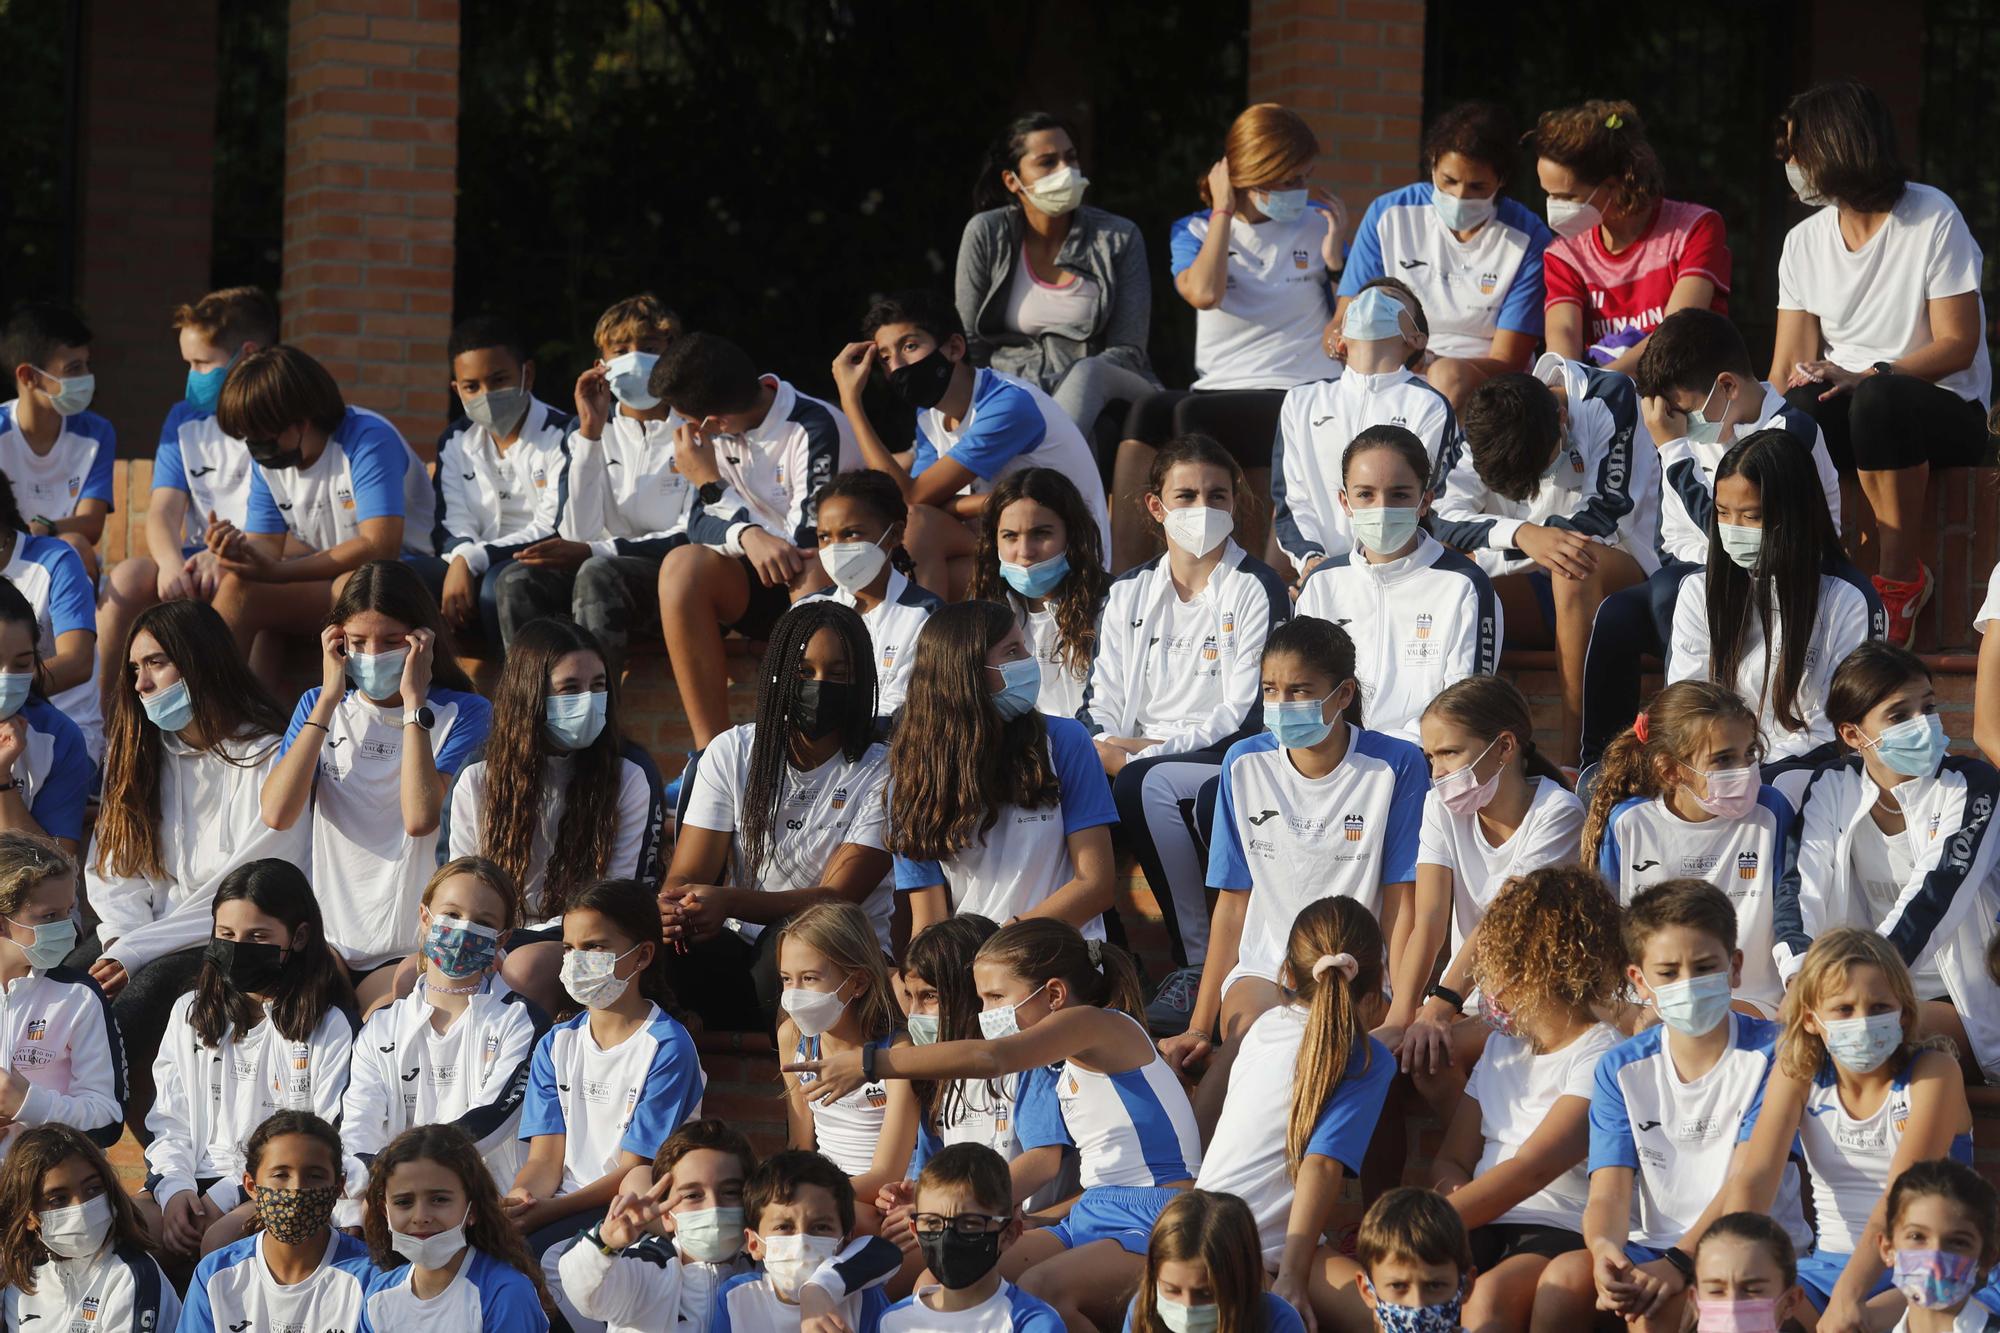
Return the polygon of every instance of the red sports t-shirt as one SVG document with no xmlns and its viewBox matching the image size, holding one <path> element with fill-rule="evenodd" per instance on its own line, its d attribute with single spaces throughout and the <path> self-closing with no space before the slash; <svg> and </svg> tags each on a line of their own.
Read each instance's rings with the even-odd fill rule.
<svg viewBox="0 0 2000 1333">
<path fill-rule="evenodd" d="M 1585 345 L 1632 346 L 1662 322 L 1673 287 L 1682 276 L 1706 277 L 1717 289 L 1710 308 L 1726 315 L 1731 263 L 1723 219 L 1713 210 L 1693 202 L 1662 201 L 1649 231 L 1618 255 L 1605 250 L 1599 227 L 1592 227 L 1577 237 L 1556 239 L 1545 251 L 1544 268 L 1547 310 L 1564 303 L 1578 304 L 1585 313 Z"/>
</svg>

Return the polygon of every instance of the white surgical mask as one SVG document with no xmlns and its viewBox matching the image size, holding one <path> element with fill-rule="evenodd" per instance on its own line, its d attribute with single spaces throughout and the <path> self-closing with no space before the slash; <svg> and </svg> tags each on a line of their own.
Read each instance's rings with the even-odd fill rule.
<svg viewBox="0 0 2000 1333">
<path fill-rule="evenodd" d="M 96 1255 L 103 1248 L 114 1220 L 108 1192 L 74 1206 L 38 1213 L 39 1237 L 49 1252 L 62 1259 L 79 1259 Z"/>
<path fill-rule="evenodd" d="M 616 964 L 638 948 L 636 944 L 624 954 L 614 955 L 608 950 L 573 950 L 564 955 L 560 970 L 560 979 L 566 991 L 579 1003 L 589 1008 L 602 1008 L 615 1002 L 622 996 L 631 978 L 619 978 L 614 973 Z"/>
<path fill-rule="evenodd" d="M 393 1250 L 416 1267 L 432 1270 L 441 1268 L 466 1247 L 465 1223 L 469 1216 L 469 1210 L 454 1227 L 427 1237 L 418 1237 L 390 1229 L 390 1237 Z"/>
<path fill-rule="evenodd" d="M 1493 198 L 1473 199 L 1450 195 L 1434 187 L 1433 207 L 1446 228 L 1455 232 L 1472 230 L 1482 226 L 1493 217 L 1497 209 L 1497 200 Z"/>
<path fill-rule="evenodd" d="M 940 1040 L 941 1032 L 941 1017 L 933 1014 L 912 1013 L 907 1016 L 906 1023 L 913 1045 L 933 1044 Z"/>
<path fill-rule="evenodd" d="M 1788 160 L 1784 165 L 1784 172 L 1789 186 L 1801 203 L 1808 207 L 1820 207 L 1832 202 L 1826 196 L 1817 192 L 1802 169 L 1795 161 Z"/>
<path fill-rule="evenodd" d="M 822 568 L 839 588 L 851 594 L 867 586 L 877 577 L 889 558 L 879 542 L 839 543 L 820 547 L 819 554 Z"/>
<path fill-rule="evenodd" d="M 1725 553 L 1732 562 L 1746 571 L 1755 568 L 1760 556 L 1763 532 L 1763 528 L 1717 522 L 1718 539 Z"/>
<path fill-rule="evenodd" d="M 692 1210 L 672 1214 L 676 1249 L 682 1256 L 702 1263 L 722 1263 L 736 1256 L 742 1249 L 745 1213 L 741 1206 L 726 1206 L 700 1210 Z"/>
<path fill-rule="evenodd" d="M 1220 1304 L 1188 1305 L 1172 1301 L 1155 1291 L 1155 1308 L 1161 1321 L 1171 1333 L 1209 1333 L 1219 1327 Z"/>
<path fill-rule="evenodd" d="M 59 415 L 67 417 L 80 413 L 88 408 L 94 397 L 95 377 L 92 373 L 71 377 L 59 377 L 37 370 L 45 379 L 53 382 L 60 387 L 48 395 L 52 405 Z"/>
<path fill-rule="evenodd" d="M 837 1251 L 840 1241 L 836 1238 L 795 1233 L 762 1238 L 765 1271 L 777 1293 L 788 1300 L 795 1300 L 798 1292 L 808 1278 Z"/>
<path fill-rule="evenodd" d="M 1390 556 L 1401 550 L 1417 532 L 1419 520 L 1417 508 L 1379 506 L 1352 509 L 1349 515 L 1351 528 L 1357 540 L 1370 552 L 1379 556 Z"/>
<path fill-rule="evenodd" d="M 850 1001 L 841 998 L 838 987 L 833 991 L 818 991 L 800 987 L 787 987 L 781 991 L 780 1004 L 802 1034 L 808 1036 L 819 1036 L 837 1023 Z"/>
<path fill-rule="evenodd" d="M 1017 1010 L 1043 991 L 1047 987 L 1045 983 L 1015 1005 L 980 1011 L 979 1020 L 982 1036 L 988 1040 L 996 1040 L 1003 1037 L 1014 1035 L 1021 1031 Z"/>
<path fill-rule="evenodd" d="M 1601 224 L 1603 217 L 1601 210 L 1593 203 L 1597 190 L 1588 199 L 1581 201 L 1550 198 L 1547 202 L 1547 220 L 1552 231 L 1562 238 L 1574 238 Z"/>
<path fill-rule="evenodd" d="M 660 399 L 650 392 L 650 375 L 659 358 L 658 354 L 635 351 L 630 351 L 614 357 L 605 364 L 607 386 L 619 402 L 636 411 L 645 411 L 657 406 Z"/>
<path fill-rule="evenodd" d="M 1165 533 L 1174 544 L 1197 558 L 1205 557 L 1223 543 L 1233 532 L 1234 521 L 1231 511 L 1201 506 L 1167 510 L 1163 522 Z"/>
<path fill-rule="evenodd" d="M 1061 216 L 1070 212 L 1080 205 L 1090 181 L 1074 165 L 1066 164 L 1023 188 L 1024 197 L 1041 212 L 1051 216 Z"/>
</svg>

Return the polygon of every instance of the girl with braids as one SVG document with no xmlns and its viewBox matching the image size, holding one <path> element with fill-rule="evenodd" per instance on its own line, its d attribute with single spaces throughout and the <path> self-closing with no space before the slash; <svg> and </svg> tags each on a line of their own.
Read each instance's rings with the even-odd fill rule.
<svg viewBox="0 0 2000 1333">
<path fill-rule="evenodd" d="M 801 601 L 831 600 L 859 612 L 873 645 L 879 688 L 875 712 L 884 719 L 892 718 L 903 703 L 914 646 L 926 620 L 941 604 L 939 598 L 910 580 L 916 568 L 901 544 L 909 508 L 893 479 L 878 471 L 858 470 L 839 474 L 817 494 L 817 535 L 820 564 L 835 586 Z"/>
<path fill-rule="evenodd" d="M 783 1065 L 784 1072 L 815 1076 L 805 1095 L 810 1102 L 834 1103 L 871 1081 L 1001 1077 L 1056 1065 L 1055 1079 L 1018 1110 L 1020 1139 L 1026 1150 L 1064 1142 L 1076 1147 L 1083 1191 L 1058 1223 L 1029 1230 L 1001 1255 L 1002 1275 L 1057 1309 L 1067 1328 L 1114 1327 L 1122 1312 L 1122 1297 L 1136 1279 L 1153 1220 L 1175 1195 L 1192 1184 L 1202 1154 L 1191 1105 L 1172 1069 L 1160 1058 L 1140 1016 L 1143 1001 L 1132 961 L 1120 948 L 1084 937 L 1064 922 L 1031 917 L 1004 926 L 981 946 L 972 967 L 982 1006 L 979 1039 L 839 1052 Z M 1045 1183 L 1015 1172 L 1017 1198 Z"/>
<path fill-rule="evenodd" d="M 226 625 L 205 601 L 177 600 L 154 605 L 137 618 L 123 647 L 130 674 L 109 700 L 103 795 L 85 891 L 99 922 L 91 975 L 114 1001 L 134 1076 L 132 1104 L 140 1108 L 152 1103 L 150 1070 L 173 999 L 190 988 L 211 930 L 213 895 L 221 878 L 240 864 L 269 857 L 303 863 L 309 844 L 305 826 L 282 832 L 268 828 L 258 813 L 258 794 L 277 761 L 285 716 L 237 654 L 213 650 L 228 635 Z"/>
<path fill-rule="evenodd" d="M 376 1158 L 369 1172 L 363 1235 L 377 1271 L 364 1301 L 370 1326 L 377 1329 L 416 1329 L 423 1325 L 497 1333 L 546 1333 L 551 1305 L 538 1268 L 518 1232 L 507 1224 L 497 1191 L 475 1144 L 454 1125 L 428 1124 L 401 1132 Z"/>
<path fill-rule="evenodd" d="M 1493 1029 L 1448 1125 L 1433 1168 L 1432 1186 L 1447 1197 L 1469 1232 L 1478 1278 L 1463 1306 L 1467 1329 L 1526 1329 L 1538 1279 L 1553 1258 L 1585 1246 L 1577 1229 L 1587 1200 L 1588 1118 L 1598 1059 L 1623 1038 L 1618 1029 L 1598 1019 L 1616 1002 L 1623 982 L 1619 906 L 1603 882 L 1588 869 L 1572 866 L 1540 869 L 1516 879 L 1494 900 L 1482 922 L 1471 978 L 1481 991 L 1482 1015 Z"/>
<path fill-rule="evenodd" d="M 895 1043 L 898 1011 L 883 958 L 867 918 L 852 904 L 834 902 L 811 905 L 777 929 L 784 1017 L 776 1027 L 777 1048 L 804 1060 L 887 1048 Z M 872 1233 L 879 1223 L 868 1207 L 886 1185 L 903 1179 L 911 1162 L 919 1117 L 917 1099 L 908 1081 L 887 1084 L 873 1080 L 834 1101 L 810 1101 L 813 1079 L 807 1074 L 784 1079 L 790 1147 L 816 1151 L 849 1175 L 862 1217 L 857 1226 Z"/>
<path fill-rule="evenodd" d="M 546 618 L 528 622 L 510 640 L 492 710 L 492 728 L 483 758 L 464 767 L 451 791 L 449 845 L 452 857 L 482 856 L 501 868 L 524 895 L 527 927 L 513 933 L 502 973 L 509 985 L 552 1014 L 560 1005 L 560 918 L 570 894 L 599 878 L 657 879 L 664 814 L 659 776 L 646 749 L 625 739 L 620 724 L 619 683 L 596 636 L 571 620 Z"/>
<path fill-rule="evenodd" d="M 1585 811 L 1556 768 L 1536 750 L 1529 703 L 1508 679 L 1475 675 L 1446 688 L 1425 709 L 1418 725 L 1434 779 L 1424 802 L 1417 860 L 1413 946 L 1429 963 L 1438 941 L 1448 941 L 1448 962 L 1438 984 L 1428 986 L 1396 1048 L 1401 1066 L 1439 1115 L 1447 1119 L 1489 1029 L 1474 1017 L 1464 1017 L 1479 923 L 1489 905 L 1510 880 L 1543 867 L 1577 864 Z"/>
<path fill-rule="evenodd" d="M 1651 884 L 1679 878 L 1705 878 L 1725 892 L 1736 906 L 1743 967 L 1734 995 L 1740 1009 L 1760 1018 L 1774 1017 L 1784 990 L 1778 959 L 1800 955 L 1810 942 L 1801 928 L 1795 905 L 1780 907 L 1781 886 L 1790 874 L 1792 806 L 1775 788 L 1762 784 L 1755 718 L 1742 698 L 1728 687 L 1701 681 L 1680 681 L 1661 690 L 1629 728 L 1612 741 L 1600 764 L 1583 830 L 1583 863 L 1596 866 L 1623 904 Z"/>
<path fill-rule="evenodd" d="M 95 584 L 77 551 L 57 536 L 30 535 L 9 480 L 0 473 L 0 580 L 19 590 L 27 600 L 38 632 L 37 647 L 49 650 L 41 659 L 40 687 L 52 704 L 76 726 L 93 763 L 102 753 L 104 738 L 104 707 L 98 680 Z"/>
<path fill-rule="evenodd" d="M 887 949 L 891 901 L 884 884 L 891 864 L 884 846 L 884 795 L 889 751 L 874 740 L 877 672 L 865 623 L 852 609 L 827 599 L 793 606 L 772 628 L 759 687 L 756 722 L 725 730 L 702 752 L 683 784 L 686 793 L 673 858 L 660 899 L 674 989 L 712 1027 L 733 1030 L 767 1029 L 776 1022 L 779 985 L 773 925 L 816 902 L 845 901 L 863 909 L 873 923 L 879 948 Z"/>
<path fill-rule="evenodd" d="M 1097 645 L 1098 623 L 1108 586 L 1098 528 L 1075 485 L 1061 471 L 1032 467 L 1002 478 L 983 514 L 968 598 L 1008 604 L 1042 673 L 1037 709 L 1052 717 L 1075 717 L 1081 705 Z"/>
<path fill-rule="evenodd" d="M 1254 1217 L 1263 1270 L 1273 1273 L 1272 1291 L 1299 1313 L 1338 1327 L 1360 1322 L 1357 1267 L 1321 1242 L 1347 1179 L 1357 1177 L 1397 1068 L 1389 1049 L 1367 1034 L 1382 1016 L 1384 940 L 1374 916 L 1353 898 L 1329 897 L 1307 904 L 1292 924 L 1282 967 L 1288 999 L 1261 1014 L 1245 1034 L 1241 1056 L 1229 1069 L 1227 1097 L 1196 1181 L 1197 1189 L 1244 1198 Z"/>
<path fill-rule="evenodd" d="M 895 854 L 895 888 L 911 895 L 911 935 L 954 913 L 976 913 L 997 921 L 1044 917 L 1066 923 L 1095 940 L 1105 937 L 1101 914 L 1111 907 L 1115 865 L 1108 826 L 1118 817 L 1101 769 L 1082 724 L 1036 711 L 1042 671 L 1008 610 L 989 601 L 947 605 L 933 616 L 918 644 L 908 701 L 890 748 L 888 848 Z"/>
<path fill-rule="evenodd" d="M 43 636 L 34 608 L 14 583 L 0 577 L 0 829 L 51 838 L 69 855 L 78 855 L 82 842 L 86 807 L 96 770 L 79 728 L 42 693 L 48 665 L 38 653 Z"/>
<path fill-rule="evenodd" d="M 172 1329 L 179 1315 L 180 1298 L 152 1255 L 140 1218 L 100 1145 L 70 1126 L 49 1123 L 26 1131 L 17 1139 L 0 1171 L 0 1326 L 17 1330 L 38 1319 L 42 1329 Z"/>
<path fill-rule="evenodd" d="M 285 736 L 282 754 L 261 795 L 263 818 L 272 829 L 286 830 L 308 819 L 312 832 L 312 880 L 341 890 L 326 897 L 327 935 L 352 979 L 365 1010 L 391 993 L 395 966 L 417 947 L 418 900 L 435 864 L 444 800 L 452 779 L 488 737 L 491 709 L 462 672 L 436 602 L 409 564 L 374 560 L 348 574 L 320 632 L 322 683 L 301 696 Z"/>
<path fill-rule="evenodd" d="M 248 1220 L 242 1144 L 266 1118 L 283 1109 L 311 1111 L 329 1121 L 339 1120 L 356 1024 L 351 990 L 325 938 L 319 904 L 302 872 L 289 862 L 266 859 L 236 867 L 219 884 L 213 904 L 213 932 L 192 991 L 174 1001 L 152 1070 L 156 1096 L 145 1116 L 148 1194 L 141 1200 L 157 1207 L 164 1220 L 155 1230 L 171 1253 L 199 1255 L 205 1233 L 228 1213 L 237 1225 Z"/>
<path fill-rule="evenodd" d="M 1689 575 L 1679 584 L 1666 676 L 1669 681 L 1703 678 L 1734 689 L 1756 710 L 1764 760 L 1800 759 L 1806 768 L 1832 755 L 1834 728 L 1825 713 L 1828 683 L 1836 667 L 1858 646 L 1887 632 L 1881 603 L 1867 577 L 1848 565 L 1811 456 L 1791 432 L 1781 427 L 1755 432 L 1733 445 L 1717 465 L 1707 567 Z"/>
</svg>

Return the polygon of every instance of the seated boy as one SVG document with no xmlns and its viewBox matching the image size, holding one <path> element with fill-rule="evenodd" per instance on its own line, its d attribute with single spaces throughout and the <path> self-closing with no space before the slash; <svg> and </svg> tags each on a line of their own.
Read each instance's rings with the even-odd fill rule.
<svg viewBox="0 0 2000 1333">
<path fill-rule="evenodd" d="M 1474 1279 L 1470 1242 L 1459 1214 L 1435 1191 L 1400 1186 L 1380 1196 L 1366 1212 L 1360 1226 L 1354 1263 L 1360 1267 L 1357 1284 L 1362 1302 L 1385 1333 L 1413 1330 L 1436 1333 L 1460 1329 L 1460 1307 Z M 1336 1261 L 1351 1271 L 1346 1260 Z"/>
<path fill-rule="evenodd" d="M 550 487 L 561 490 L 564 443 L 572 423 L 571 416 L 533 397 L 535 367 L 518 332 L 502 319 L 486 316 L 464 321 L 452 331 L 447 348 L 453 388 L 464 415 L 445 428 L 437 441 L 435 557 L 419 563 L 449 625 L 463 633 L 477 629 L 496 660 L 501 646 L 497 599 L 497 576 L 515 553 L 555 532 L 535 525 L 540 498 Z M 559 519 L 562 496 L 558 493 L 555 512 Z"/>
<path fill-rule="evenodd" d="M 1521 647 L 1557 648 L 1562 710 L 1557 760 L 1573 764 L 1577 753 L 1585 652 L 1593 619 L 1605 596 L 1641 581 L 1658 566 L 1655 536 L 1659 486 L 1658 453 L 1637 440 L 1638 405 L 1630 380 L 1616 373 L 1545 354 L 1532 373 L 1496 375 L 1474 393 L 1461 416 L 1464 446 L 1458 458 L 1443 460 L 1446 481 L 1434 509 L 1434 533 L 1440 541 L 1470 555 L 1487 572 L 1502 603 L 1509 641 Z"/>
<path fill-rule="evenodd" d="M 1659 518 L 1659 568 L 1643 584 L 1611 595 L 1598 612 L 1586 661 L 1581 762 L 1594 763 L 1613 737 L 1628 724 L 1640 705 L 1640 653 L 1667 656 L 1677 595 L 1682 578 L 1707 564 L 1713 503 L 1713 478 L 1718 463 L 1736 441 L 1764 428 L 1786 428 L 1810 451 L 1837 531 L 1841 514 L 1839 481 L 1817 422 L 1758 379 L 1742 336 L 1727 317 L 1706 308 L 1687 308 L 1667 317 L 1647 340 L 1635 372 L 1645 425 L 1658 448 L 1662 475 Z"/>
<path fill-rule="evenodd" d="M 1595 1308 L 1620 1311 L 1632 1333 L 1679 1333 L 1694 1271 L 1692 1256 L 1720 1208 L 1720 1186 L 1756 1123 L 1772 1061 L 1777 1024 L 1731 1010 L 1731 993 L 1742 971 L 1735 909 L 1727 895 L 1703 879 L 1675 879 L 1648 888 L 1633 898 L 1622 919 L 1629 982 L 1661 1021 L 1606 1052 L 1597 1069 L 1590 1110 L 1589 1195 L 1581 1226 L 1588 1248 L 1555 1259 L 1545 1272 L 1536 1296 L 1535 1315 L 1589 1322 Z M 1811 1242 L 1799 1209 L 1796 1174 L 1789 1171 L 1773 1214 L 1800 1246 Z"/>
<path fill-rule="evenodd" d="M 1035 385 L 989 368 L 973 368 L 961 320 L 953 305 L 930 292 L 912 291 L 877 299 L 864 318 L 861 341 L 848 344 L 835 359 L 832 373 L 867 466 L 895 477 L 911 510 L 904 544 L 916 565 L 916 582 L 948 601 L 961 593 L 968 581 L 986 496 L 1001 478 L 1026 467 L 1053 467 L 1076 482 L 1110 552 L 1109 525 L 1097 461 L 1087 441 L 1065 411 Z M 861 395 L 871 372 L 880 369 L 894 394 L 916 413 L 914 456 L 907 469 L 876 435 L 865 413 Z"/>
<path fill-rule="evenodd" d="M 946 1146 L 927 1162 L 916 1182 L 912 1220 L 915 1237 L 927 1270 L 936 1281 L 890 1307 L 881 1318 L 882 1333 L 944 1329 L 1029 1330 L 1057 1333 L 1063 1327 L 1053 1307 L 1002 1279 L 998 1270 L 999 1254 L 1017 1239 L 1023 1223 L 1015 1211 L 1009 1164 L 988 1146 L 968 1142 Z"/>
<path fill-rule="evenodd" d="M 1299 385 L 1285 393 L 1271 463 L 1274 531 L 1301 581 L 1328 555 L 1344 555 L 1355 549 L 1351 526 L 1338 498 L 1343 488 L 1342 461 L 1349 443 L 1369 427 L 1394 425 L 1411 431 L 1423 445 L 1432 463 L 1422 480 L 1430 484 L 1440 459 L 1456 451 L 1458 424 L 1447 398 L 1411 369 L 1422 360 L 1429 326 L 1413 293 L 1395 278 L 1378 278 L 1347 302 L 1335 351 L 1347 368 L 1338 377 Z"/>
<path fill-rule="evenodd" d="M 769 1158 L 753 1172 L 744 1190 L 747 1250 L 762 1267 L 729 1279 L 719 1289 L 709 1325 L 712 1333 L 789 1333 L 807 1313 L 834 1313 L 855 1333 L 872 1333 L 888 1303 L 879 1287 L 901 1267 L 901 1251 L 878 1237 L 854 1237 L 854 1197 L 848 1177 L 836 1164 L 814 1152 L 788 1149 Z M 836 1302 L 831 1312 L 805 1304 L 818 1299 L 815 1288 L 832 1293 Z"/>
<path fill-rule="evenodd" d="M 102 536 L 105 517 L 113 507 L 113 468 L 116 451 L 115 433 L 109 421 L 87 410 L 96 388 L 91 359 L 92 333 L 72 309 L 50 302 L 29 302 L 15 308 L 0 336 L 0 351 L 17 387 L 14 401 L 0 406 L 0 470 L 10 479 L 30 535 L 59 537 L 77 551 L 93 580 L 98 569 L 95 545 Z"/>
<path fill-rule="evenodd" d="M 652 373 L 653 391 L 689 424 L 676 434 L 677 467 L 704 508 L 702 525 L 723 524 L 723 536 L 681 545 L 667 556 L 659 571 L 657 592 L 663 634 L 697 749 L 732 725 L 727 710 L 723 631 L 732 628 L 752 640 L 762 640 L 796 595 L 827 584 L 817 562 L 817 495 L 838 472 L 858 465 L 854 432 L 847 415 L 773 375 L 760 375 L 750 357 L 738 346 L 713 334 L 691 333 L 676 340 Z"/>
</svg>

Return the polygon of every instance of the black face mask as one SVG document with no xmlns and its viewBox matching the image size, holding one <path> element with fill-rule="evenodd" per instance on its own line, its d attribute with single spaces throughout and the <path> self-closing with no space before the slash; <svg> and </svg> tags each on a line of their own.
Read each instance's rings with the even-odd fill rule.
<svg viewBox="0 0 2000 1333">
<path fill-rule="evenodd" d="M 814 680 L 800 681 L 798 698 L 791 719 L 793 725 L 810 741 L 817 741 L 838 730 L 848 721 L 859 702 L 857 689 L 852 683 Z"/>
<path fill-rule="evenodd" d="M 995 1267 L 999 1258 L 1001 1230 L 990 1231 L 972 1236 L 960 1235 L 951 1225 L 936 1233 L 917 1233 L 919 1248 L 930 1271 L 946 1289 L 957 1291 L 975 1284 Z"/>
<path fill-rule="evenodd" d="M 887 377 L 891 388 L 906 404 L 917 410 L 925 410 L 936 406 L 947 393 L 956 365 L 938 349 L 922 359 L 905 365 L 889 372 Z"/>
<path fill-rule="evenodd" d="M 302 451 L 296 447 L 285 449 L 275 440 L 246 441 L 246 447 L 256 465 L 268 470 L 287 470 L 302 466 Z"/>
<path fill-rule="evenodd" d="M 205 950 L 204 958 L 216 967 L 233 988 L 242 993 L 267 993 L 283 974 L 290 952 L 286 947 L 270 944 L 211 938 Z"/>
</svg>

